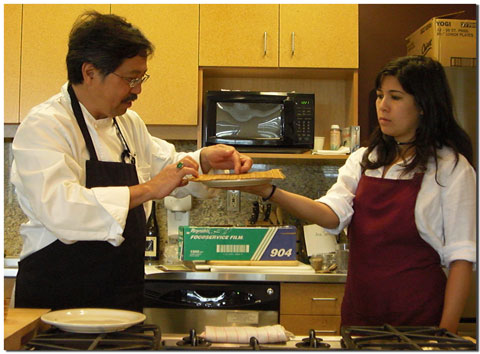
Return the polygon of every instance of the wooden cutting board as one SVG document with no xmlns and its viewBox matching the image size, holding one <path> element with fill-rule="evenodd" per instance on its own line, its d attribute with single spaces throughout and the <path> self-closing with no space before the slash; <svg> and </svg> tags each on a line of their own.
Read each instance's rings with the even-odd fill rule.
<svg viewBox="0 0 480 354">
<path fill-rule="evenodd" d="M 276 261 L 272 260 L 256 261 L 250 261 L 244 260 L 246 261 L 237 260 L 239 261 L 231 260 L 232 261 L 224 260 L 212 260 L 207 262 L 208 265 L 212 265 L 233 266 L 299 266 L 299 260 L 286 260 L 280 261 L 282 260 Z"/>
<path fill-rule="evenodd" d="M 220 272 L 243 273 L 258 273 L 262 274 L 266 273 L 285 274 L 315 274 L 315 270 L 309 265 L 305 264 L 301 262 L 298 262 L 298 265 L 294 266 L 280 265 L 261 266 L 249 265 L 244 266 L 242 265 L 211 265 L 210 272 Z"/>
<path fill-rule="evenodd" d="M 24 344 L 33 337 L 33 336 L 38 328 L 45 329 L 49 326 L 39 319 L 42 315 L 50 311 L 49 309 L 18 308 L 17 308 L 8 308 L 7 314 L 4 318 L 4 350 L 20 350 Z"/>
</svg>

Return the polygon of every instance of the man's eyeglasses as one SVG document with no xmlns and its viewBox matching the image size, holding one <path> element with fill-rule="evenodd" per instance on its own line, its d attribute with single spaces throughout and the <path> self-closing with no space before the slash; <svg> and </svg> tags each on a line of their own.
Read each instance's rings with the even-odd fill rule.
<svg viewBox="0 0 480 354">
<path fill-rule="evenodd" d="M 145 74 L 139 78 L 130 78 L 124 77 L 119 75 L 114 72 L 111 73 L 114 74 L 114 75 L 121 78 L 127 82 L 130 88 L 133 88 L 139 84 L 143 84 L 146 80 L 147 81 L 150 76 L 151 75 Z"/>
</svg>

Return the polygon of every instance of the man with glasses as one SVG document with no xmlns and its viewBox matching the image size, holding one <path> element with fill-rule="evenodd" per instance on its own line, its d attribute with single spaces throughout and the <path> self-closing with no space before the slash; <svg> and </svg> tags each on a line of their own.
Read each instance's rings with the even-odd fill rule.
<svg viewBox="0 0 480 354">
<path fill-rule="evenodd" d="M 208 197 L 208 189 L 202 185 L 187 182 L 186 176 L 206 173 L 211 169 L 234 169 L 236 173 L 248 172 L 252 164 L 252 159 L 238 153 L 233 147 L 218 145 L 205 148 L 192 153 L 177 153 L 173 145 L 150 135 L 144 123 L 136 113 L 128 109 L 141 92 L 143 83 L 150 77 L 147 73 L 147 59 L 153 52 L 153 46 L 139 30 L 118 16 L 87 12 L 78 19 L 71 30 L 67 58 L 68 80 L 59 93 L 31 110 L 18 129 L 13 144 L 12 182 L 15 186 L 20 206 L 30 221 L 20 227 L 24 242 L 16 283 L 15 306 L 57 309 L 87 307 L 115 308 L 142 311 L 146 218 L 151 208 L 151 200 L 163 198 L 171 194 L 181 197 L 188 194 L 204 197 Z"/>
</svg>

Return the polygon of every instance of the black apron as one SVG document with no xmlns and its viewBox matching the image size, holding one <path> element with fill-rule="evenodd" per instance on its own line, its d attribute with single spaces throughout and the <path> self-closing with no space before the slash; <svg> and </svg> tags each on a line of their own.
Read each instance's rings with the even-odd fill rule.
<svg viewBox="0 0 480 354">
<path fill-rule="evenodd" d="M 125 240 L 118 248 L 105 241 L 81 241 L 68 245 L 58 240 L 20 261 L 16 280 L 15 307 L 63 309 L 68 308 L 92 307 L 125 309 L 142 312 L 143 308 L 144 282 L 144 256 L 146 232 L 146 220 L 143 204 L 129 210 L 123 235 Z M 83 135 L 91 159 L 86 161 L 86 187 L 131 186 L 139 183 L 134 163 L 99 161 L 76 96 L 70 84 L 68 88 L 74 113 Z M 127 144 L 122 136 L 123 143 Z"/>
</svg>

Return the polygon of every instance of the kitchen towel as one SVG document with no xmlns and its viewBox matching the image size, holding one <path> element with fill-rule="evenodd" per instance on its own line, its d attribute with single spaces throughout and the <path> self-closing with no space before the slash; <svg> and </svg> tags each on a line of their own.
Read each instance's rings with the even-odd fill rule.
<svg viewBox="0 0 480 354">
<path fill-rule="evenodd" d="M 278 325 L 271 325 L 273 326 L 254 327 L 250 326 L 234 327 L 227 327 L 205 326 L 205 332 L 200 335 L 210 342 L 227 343 L 249 343 L 251 337 L 255 337 L 260 344 L 265 343 L 276 343 L 285 342 L 292 338 L 293 334 L 285 330 L 284 326 Z"/>
</svg>

